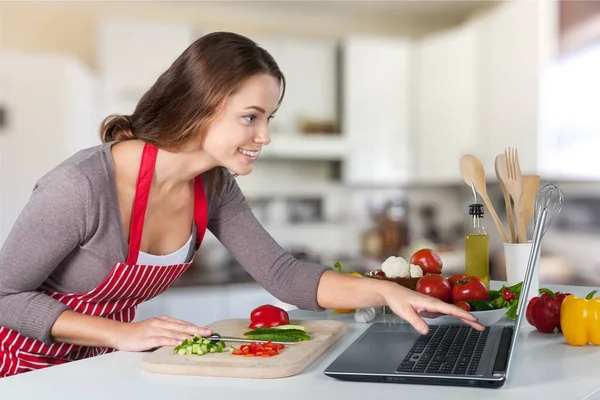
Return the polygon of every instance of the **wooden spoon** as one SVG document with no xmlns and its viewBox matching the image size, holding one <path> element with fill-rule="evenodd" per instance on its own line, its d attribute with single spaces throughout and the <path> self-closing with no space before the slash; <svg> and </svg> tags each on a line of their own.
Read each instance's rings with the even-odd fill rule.
<svg viewBox="0 0 600 400">
<path fill-rule="evenodd" d="M 480 161 L 475 156 L 468 154 L 462 157 L 460 161 L 460 168 L 463 179 L 469 186 L 473 184 L 476 190 L 482 198 L 482 199 L 501 235 L 504 242 L 509 243 L 509 239 L 501 222 L 491 202 L 487 193 L 485 171 Z"/>
<path fill-rule="evenodd" d="M 495 160 L 495 170 L 498 181 L 504 197 L 511 238 L 511 243 L 516 243 L 517 239 L 516 225 L 515 224 L 513 211 L 510 194 L 507 189 L 505 183 L 507 176 L 507 171 L 506 158 L 504 154 L 498 154 Z"/>
<path fill-rule="evenodd" d="M 540 180 L 540 175 L 523 175 L 523 182 L 522 205 L 522 211 L 525 229 L 527 230 L 531 220 L 534 216 L 535 204 L 535 199 L 539 190 Z"/>
</svg>

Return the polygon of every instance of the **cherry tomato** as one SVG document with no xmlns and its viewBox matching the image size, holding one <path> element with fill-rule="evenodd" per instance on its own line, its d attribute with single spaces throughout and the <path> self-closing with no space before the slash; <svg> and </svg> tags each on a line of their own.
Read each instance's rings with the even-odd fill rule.
<svg viewBox="0 0 600 400">
<path fill-rule="evenodd" d="M 468 277 L 468 275 L 466 274 L 455 274 L 448 279 L 451 286 L 453 288 L 458 280 L 463 279 Z"/>
<path fill-rule="evenodd" d="M 473 300 L 478 300 L 489 301 L 489 292 L 487 287 L 483 281 L 479 278 L 474 276 L 469 276 L 469 277 L 459 280 L 452 289 L 452 300 L 455 302 Z"/>
<path fill-rule="evenodd" d="M 431 249 L 424 248 L 419 250 L 413 254 L 410 260 L 410 264 L 418 265 L 422 269 L 424 274 L 442 274 L 443 263 L 441 259 L 437 253 Z"/>
<path fill-rule="evenodd" d="M 455 305 L 465 310 L 466 311 L 470 312 L 471 310 L 470 304 L 465 301 L 460 301 L 455 304 Z"/>
<path fill-rule="evenodd" d="M 415 290 L 420 293 L 434 297 L 448 303 L 452 302 L 452 289 L 447 279 L 440 274 L 434 274 L 430 275 L 426 275 L 420 278 L 416 285 Z"/>
</svg>

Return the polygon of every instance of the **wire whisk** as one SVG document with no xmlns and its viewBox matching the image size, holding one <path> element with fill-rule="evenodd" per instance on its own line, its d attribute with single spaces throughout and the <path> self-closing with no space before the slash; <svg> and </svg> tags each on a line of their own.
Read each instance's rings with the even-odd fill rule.
<svg viewBox="0 0 600 400">
<path fill-rule="evenodd" d="M 545 207 L 547 210 L 547 217 L 541 232 L 541 236 L 544 236 L 550 226 L 561 210 L 564 200 L 563 194 L 557 183 L 548 183 L 541 188 L 536 196 L 534 214 L 534 219 L 537 223 Z"/>
</svg>

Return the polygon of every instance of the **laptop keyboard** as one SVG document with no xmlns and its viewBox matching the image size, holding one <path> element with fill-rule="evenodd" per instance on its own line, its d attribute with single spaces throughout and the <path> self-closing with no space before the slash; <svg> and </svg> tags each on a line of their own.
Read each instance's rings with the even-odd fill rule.
<svg viewBox="0 0 600 400">
<path fill-rule="evenodd" d="M 439 326 L 431 326 L 427 335 L 421 335 L 396 370 L 398 372 L 430 373 L 443 374 L 475 375 L 489 332 L 489 326 L 485 331 L 480 332 L 467 326 L 453 325 L 441 325 Z"/>
</svg>

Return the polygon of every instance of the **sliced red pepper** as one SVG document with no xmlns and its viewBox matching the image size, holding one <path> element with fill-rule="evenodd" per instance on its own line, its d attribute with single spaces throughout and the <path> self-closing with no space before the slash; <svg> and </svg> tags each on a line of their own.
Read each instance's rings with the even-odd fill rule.
<svg viewBox="0 0 600 400">
<path fill-rule="evenodd" d="M 281 344 L 274 344 L 270 341 L 266 343 L 261 343 L 253 342 L 249 344 L 244 344 L 240 346 L 240 349 L 235 350 L 231 353 L 234 355 L 244 355 L 250 357 L 254 356 L 269 357 L 280 354 L 280 350 L 285 349 L 285 345 Z"/>
</svg>

